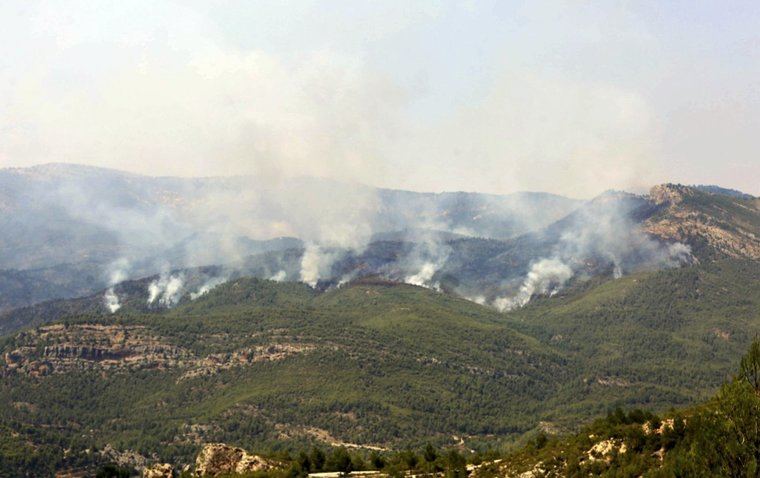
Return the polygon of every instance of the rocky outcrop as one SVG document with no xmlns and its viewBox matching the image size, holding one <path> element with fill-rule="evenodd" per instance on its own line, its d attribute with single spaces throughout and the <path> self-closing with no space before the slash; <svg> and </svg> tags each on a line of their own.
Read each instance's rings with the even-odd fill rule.
<svg viewBox="0 0 760 478">
<path fill-rule="evenodd" d="M 757 226 L 760 221 L 760 209 L 753 203 L 736 198 L 725 199 L 721 202 L 713 201 L 710 195 L 687 186 L 668 184 L 652 187 L 649 196 L 650 200 L 661 208 L 661 212 L 646 220 L 643 226 L 645 232 L 670 242 L 674 241 L 692 244 L 701 243 L 706 244 L 719 253 L 732 258 L 741 258 L 760 259 L 760 232 Z"/>
<path fill-rule="evenodd" d="M 211 354 L 197 361 L 192 369 L 188 370 L 181 378 L 183 379 L 212 374 L 222 370 L 243 366 L 258 362 L 273 361 L 282 360 L 292 355 L 309 352 L 315 349 L 315 346 L 307 344 L 276 343 L 264 346 L 255 346 L 237 350 L 228 354 Z"/>
<path fill-rule="evenodd" d="M 161 370 L 168 369 L 184 369 L 182 379 L 212 374 L 222 370 L 250 365 L 258 362 L 282 360 L 296 354 L 306 353 L 315 349 L 315 345 L 300 343 L 272 343 L 261 345 L 254 345 L 227 353 L 218 353 L 200 356 L 185 348 L 171 344 L 169 339 L 158 335 L 145 326 L 127 325 L 81 324 L 69 325 L 57 324 L 18 334 L 15 348 L 4 353 L 0 362 L 0 376 L 15 373 L 33 376 L 41 376 L 57 373 L 65 373 L 77 370 L 97 370 L 102 372 L 145 369 Z"/>
<path fill-rule="evenodd" d="M 614 454 L 625 454 L 627 451 L 627 445 L 622 440 L 608 439 L 594 444 L 586 453 L 587 460 L 591 462 L 600 461 L 611 462 Z"/>
<path fill-rule="evenodd" d="M 686 186 L 674 184 L 662 184 L 654 186 L 650 190 L 649 197 L 651 201 L 658 205 L 675 205 L 679 204 L 688 196 L 692 196 L 695 191 L 693 189 Z"/>
<path fill-rule="evenodd" d="M 240 474 L 272 469 L 277 467 L 277 463 L 259 456 L 249 454 L 244 450 L 240 448 L 234 447 L 221 443 L 206 444 L 196 458 L 195 472 L 195 476 L 202 477 L 213 477 L 225 474 L 236 473 Z"/>
<path fill-rule="evenodd" d="M 160 464 L 155 464 L 144 469 L 142 475 L 143 478 L 173 478 L 174 474 L 174 470 L 172 464 L 162 463 Z"/>
<path fill-rule="evenodd" d="M 147 465 L 149 459 L 134 450 L 119 450 L 115 448 L 110 444 L 106 444 L 100 452 L 101 457 L 103 461 L 114 463 L 121 467 L 137 470 L 144 469 Z"/>
<path fill-rule="evenodd" d="M 18 335 L 18 342 L 25 344 L 5 354 L 5 370 L 21 372 L 30 375 L 36 376 L 54 373 L 63 373 L 75 370 L 111 370 L 123 368 L 132 370 L 145 368 L 160 369 L 177 366 L 192 358 L 192 353 L 183 348 L 171 344 L 165 339 L 155 335 L 142 326 L 89 324 L 67 325 L 58 324 L 44 327 Z"/>
</svg>

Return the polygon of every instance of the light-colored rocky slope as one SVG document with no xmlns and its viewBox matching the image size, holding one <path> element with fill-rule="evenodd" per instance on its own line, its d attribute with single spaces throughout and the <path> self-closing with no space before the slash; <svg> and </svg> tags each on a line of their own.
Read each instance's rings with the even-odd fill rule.
<svg viewBox="0 0 760 478">
<path fill-rule="evenodd" d="M 666 240 L 692 243 L 702 241 L 719 253 L 732 258 L 748 258 L 756 260 L 760 259 L 760 201 L 756 199 L 744 199 L 707 193 L 687 186 L 668 184 L 652 187 L 649 198 L 662 209 L 644 222 L 643 227 L 647 233 Z"/>
</svg>

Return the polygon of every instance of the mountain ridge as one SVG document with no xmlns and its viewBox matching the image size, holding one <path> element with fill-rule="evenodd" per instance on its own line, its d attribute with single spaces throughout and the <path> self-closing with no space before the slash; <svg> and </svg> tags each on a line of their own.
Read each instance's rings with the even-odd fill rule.
<svg viewBox="0 0 760 478">
<path fill-rule="evenodd" d="M 608 192 L 542 230 L 506 240 L 479 239 L 443 232 L 421 233 L 422 243 L 407 242 L 408 232 L 380 234 L 362 252 L 342 251 L 318 286 L 323 289 L 365 275 L 381 275 L 398 282 L 422 280 L 420 285 L 442 288 L 451 293 L 479 302 L 490 303 L 506 294 L 515 293 L 537 262 L 546 258 L 563 261 L 562 266 L 575 269 L 571 275 L 582 278 L 627 273 L 725 257 L 759 259 L 760 252 L 760 208 L 750 201 L 732 197 L 720 197 L 685 186 L 667 184 L 654 187 L 648 197 L 621 192 Z M 265 252 L 245 258 L 242 262 L 215 266 L 219 280 L 242 275 L 252 275 L 268 278 L 280 273 L 282 280 L 300 280 L 300 270 L 307 251 L 297 239 L 284 239 L 265 243 L 250 243 Z M 21 324 L 6 311 L 0 318 L 0 330 L 10 331 L 9 323 Z M 425 279 L 416 279 L 411 276 L 428 263 L 434 267 Z M 549 275 L 552 290 L 565 285 Z M 184 294 L 201 285 L 184 285 Z M 28 311 L 19 310 L 16 316 L 30 315 Z M 95 266 L 89 266 L 85 271 L 95 272 Z M 177 269 L 171 274 L 179 274 L 183 269 Z M 51 316 L 52 311 L 41 315 Z M 15 273 L 20 277 L 27 273 Z"/>
</svg>

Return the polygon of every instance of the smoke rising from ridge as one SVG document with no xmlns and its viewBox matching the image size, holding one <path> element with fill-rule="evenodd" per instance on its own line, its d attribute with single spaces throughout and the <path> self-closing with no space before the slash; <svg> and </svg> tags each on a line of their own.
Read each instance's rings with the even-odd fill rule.
<svg viewBox="0 0 760 478">
<path fill-rule="evenodd" d="M 641 268 L 668 267 L 689 261 L 687 246 L 663 244 L 640 231 L 636 216 L 653 206 L 644 198 L 620 193 L 605 194 L 588 203 L 543 194 L 523 194 L 506 197 L 459 193 L 427 194 L 377 189 L 357 184 L 307 178 L 272 180 L 252 177 L 189 179 L 145 177 L 86 167 L 54 165 L 1 173 L 15 203 L 32 205 L 27 209 L 13 210 L 13 219 L 25 227 L 65 227 L 31 235 L 31 239 L 55 233 L 64 248 L 34 248 L 35 267 L 57 264 L 84 256 L 92 267 L 102 267 L 108 277 L 114 258 L 130 259 L 122 278 L 136 278 L 161 274 L 151 287 L 150 304 L 165 307 L 175 306 L 182 297 L 197 298 L 229 278 L 249 275 L 276 280 L 300 280 L 312 286 L 332 287 L 369 274 L 453 293 L 505 309 L 523 304 L 533 295 L 560 290 L 571 278 L 609 272 L 616 278 Z M 103 299 L 108 310 L 120 310 L 119 289 L 112 278 L 100 286 L 109 289 Z M 175 277 L 170 286 L 170 272 L 210 265 L 223 266 L 221 271 Z M 574 273 L 568 279 L 564 270 L 542 277 L 542 259 L 560 261 Z"/>
<path fill-rule="evenodd" d="M 434 279 L 436 275 L 445 265 L 451 253 L 451 248 L 438 234 L 427 232 L 411 235 L 407 239 L 415 245 L 407 256 L 402 259 L 402 267 L 409 269 L 412 272 L 403 278 L 403 282 L 436 290 L 440 290 L 440 283 Z"/>
<path fill-rule="evenodd" d="M 493 302 L 495 308 L 505 311 L 526 305 L 534 295 L 554 294 L 563 288 L 567 282 L 581 272 L 588 265 L 588 261 L 610 264 L 613 278 L 617 279 L 628 273 L 638 270 L 667 267 L 674 267 L 693 261 L 689 246 L 681 243 L 664 244 L 646 235 L 632 217 L 642 208 L 651 207 L 644 199 L 624 193 L 605 193 L 577 211 L 564 220 L 564 225 L 551 257 L 540 258 L 532 262 L 516 294 L 497 297 Z"/>
<path fill-rule="evenodd" d="M 119 298 L 114 289 L 117 284 L 128 278 L 130 263 L 126 258 L 122 258 L 115 261 L 107 267 L 110 269 L 108 282 L 109 286 L 104 295 L 104 304 L 111 313 L 115 313 L 121 308 L 121 304 Z"/>
<path fill-rule="evenodd" d="M 150 283 L 148 287 L 148 291 L 149 295 L 147 301 L 147 305 L 153 305 L 157 300 L 159 305 L 169 308 L 177 304 L 184 294 L 184 274 L 162 274 L 159 277 Z"/>
<path fill-rule="evenodd" d="M 550 294 L 559 290 L 573 275 L 573 271 L 567 264 L 556 258 L 541 259 L 532 264 L 529 271 L 519 289 L 517 293 L 514 297 L 502 297 L 495 299 L 493 304 L 498 310 L 503 311 L 509 310 L 526 305 L 535 294 Z"/>
<path fill-rule="evenodd" d="M 279 270 L 278 272 L 268 278 L 271 280 L 275 282 L 281 282 L 285 281 L 287 277 L 287 273 L 283 270 Z"/>
<path fill-rule="evenodd" d="M 230 279 L 226 276 L 221 276 L 217 277 L 214 277 L 208 280 L 200 286 L 198 290 L 190 293 L 190 299 L 194 300 L 206 294 L 210 291 L 222 284 L 226 283 Z"/>
</svg>

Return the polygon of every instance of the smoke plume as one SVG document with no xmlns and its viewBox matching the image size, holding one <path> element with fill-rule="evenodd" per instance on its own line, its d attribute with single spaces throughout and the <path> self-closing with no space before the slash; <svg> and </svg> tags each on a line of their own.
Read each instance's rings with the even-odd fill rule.
<svg viewBox="0 0 760 478">
<path fill-rule="evenodd" d="M 440 290 L 440 282 L 435 280 L 437 274 L 445 265 L 450 253 L 450 247 L 443 243 L 429 239 L 415 246 L 410 255 L 404 259 L 404 267 L 413 267 L 417 271 L 403 278 L 403 282 L 436 290 Z"/>
<path fill-rule="evenodd" d="M 208 280 L 200 286 L 198 290 L 190 293 L 190 299 L 194 300 L 204 295 L 213 289 L 223 284 L 229 280 L 227 276 L 221 276 L 219 277 L 215 277 Z"/>
<path fill-rule="evenodd" d="M 121 307 L 119 298 L 114 289 L 116 285 L 126 279 L 128 275 L 130 264 L 124 257 L 113 262 L 109 267 L 111 271 L 109 275 L 109 287 L 106 291 L 104 297 L 104 303 L 107 309 L 112 313 L 117 312 Z"/>
<path fill-rule="evenodd" d="M 162 274 L 155 280 L 150 283 L 148 288 L 149 296 L 147 302 L 150 306 L 158 300 L 158 304 L 167 307 L 171 307 L 177 304 L 183 295 L 184 273 L 176 274 Z"/>
<path fill-rule="evenodd" d="M 278 272 L 269 277 L 269 281 L 270 280 L 277 282 L 282 282 L 286 280 L 287 279 L 287 275 L 286 271 L 282 270 L 279 270 Z"/>
<path fill-rule="evenodd" d="M 613 278 L 618 279 L 625 274 L 638 270 L 671 267 L 690 262 L 692 258 L 689 246 L 679 243 L 665 244 L 648 236 L 634 219 L 638 210 L 649 206 L 645 199 L 625 193 L 609 192 L 596 198 L 564 220 L 558 241 L 554 245 L 551 257 L 540 258 L 532 263 L 516 294 L 499 296 L 492 302 L 496 308 L 503 311 L 526 305 L 535 294 L 552 294 L 558 292 L 572 278 L 589 267 L 603 268 L 608 263 Z"/>
<path fill-rule="evenodd" d="M 544 294 L 556 292 L 573 276 L 573 271 L 567 264 L 556 258 L 542 259 L 532 264 L 528 273 L 520 287 L 517 293 L 514 297 L 501 297 L 496 299 L 493 304 L 495 308 L 501 311 L 505 311 L 526 305 L 534 294 Z"/>
</svg>

